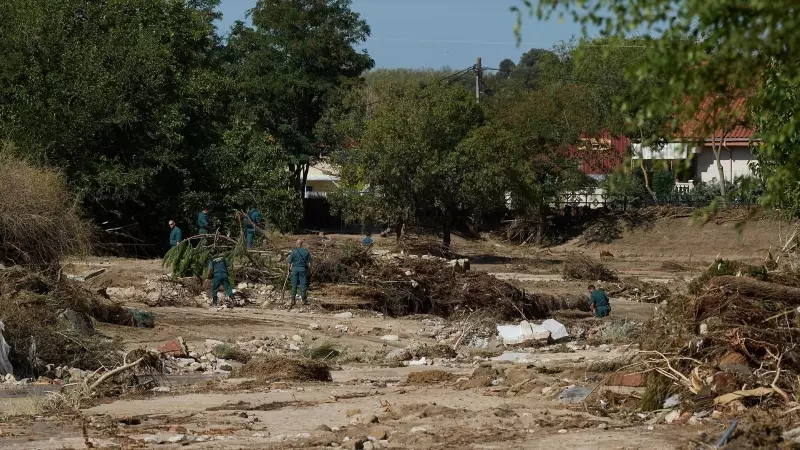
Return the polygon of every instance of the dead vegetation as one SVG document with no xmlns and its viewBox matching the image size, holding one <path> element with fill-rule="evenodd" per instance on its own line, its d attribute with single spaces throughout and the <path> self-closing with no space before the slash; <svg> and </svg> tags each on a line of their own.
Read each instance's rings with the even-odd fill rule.
<svg viewBox="0 0 800 450">
<path fill-rule="evenodd" d="M 61 258 L 67 255 L 84 254 L 89 251 L 91 229 L 81 218 L 63 177 L 57 172 L 32 166 L 25 162 L 0 155 L 0 172 L 4 173 L 0 180 L 0 262 L 7 265 L 20 265 L 35 270 L 47 270 L 53 273 L 57 272 Z"/>
<path fill-rule="evenodd" d="M 650 383 L 671 386 L 650 387 L 652 397 L 662 397 L 672 388 L 688 391 L 695 395 L 694 402 L 701 405 L 748 404 L 767 401 L 785 405 L 798 400 L 797 395 L 800 385 L 794 374 L 800 369 L 800 355 L 796 344 L 800 336 L 800 313 L 797 308 L 800 304 L 800 289 L 769 281 L 763 281 L 750 276 L 787 280 L 797 279 L 799 275 L 785 273 L 777 278 L 746 265 L 718 261 L 693 287 L 694 295 L 673 297 L 651 320 L 642 341 L 645 358 L 641 364 L 654 375 Z M 730 276 L 734 272 L 741 276 Z"/>
<path fill-rule="evenodd" d="M 564 278 L 568 280 L 595 281 L 617 281 L 618 277 L 616 273 L 597 260 L 586 255 L 578 253 L 570 253 L 565 259 L 562 271 Z"/>
<path fill-rule="evenodd" d="M 243 366 L 232 373 L 232 376 L 250 378 L 254 378 L 260 381 L 319 381 L 326 382 L 332 380 L 329 368 L 326 364 L 309 359 L 300 359 L 276 356 L 253 358 Z"/>
<path fill-rule="evenodd" d="M 11 348 L 9 359 L 13 366 L 22 373 L 39 374 L 45 371 L 45 365 L 50 364 L 93 370 L 103 367 L 113 367 L 121 363 L 120 343 L 100 336 L 94 332 L 93 320 L 114 324 L 132 326 L 152 326 L 152 317 L 147 314 L 125 308 L 119 304 L 87 290 L 67 279 L 55 280 L 42 273 L 33 272 L 19 267 L 0 269 L 0 319 L 5 325 L 5 337 Z"/>
</svg>

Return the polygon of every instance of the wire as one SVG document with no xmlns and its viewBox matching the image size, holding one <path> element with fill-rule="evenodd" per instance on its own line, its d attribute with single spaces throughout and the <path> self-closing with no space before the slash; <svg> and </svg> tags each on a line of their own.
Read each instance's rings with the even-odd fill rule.
<svg viewBox="0 0 800 450">
<path fill-rule="evenodd" d="M 516 41 L 487 41 L 465 40 L 430 39 L 396 38 L 388 38 L 368 37 L 367 40 L 379 41 L 396 42 L 421 43 L 444 43 L 478 45 L 518 45 Z M 596 47 L 629 48 L 649 48 L 653 46 L 641 45 L 621 44 L 617 45 L 613 44 L 593 44 L 583 43 L 580 45 Z M 553 44 L 548 44 L 529 42 L 521 42 L 519 45 L 531 46 L 539 48 L 549 47 Z"/>
</svg>

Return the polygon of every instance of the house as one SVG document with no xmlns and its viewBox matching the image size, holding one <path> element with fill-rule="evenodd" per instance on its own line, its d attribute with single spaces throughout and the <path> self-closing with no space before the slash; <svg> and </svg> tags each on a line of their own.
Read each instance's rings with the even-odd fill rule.
<svg viewBox="0 0 800 450">
<path fill-rule="evenodd" d="M 657 146 L 643 146 L 639 144 L 632 144 L 632 160 L 644 159 L 648 164 L 660 161 L 677 168 L 677 163 L 683 162 L 689 159 L 688 170 L 675 170 L 679 180 L 693 185 L 699 182 L 708 183 L 720 179 L 713 148 L 720 148 L 720 160 L 725 180 L 730 181 L 738 177 L 753 176 L 753 165 L 755 160 L 750 143 L 757 143 L 759 139 L 753 139 L 755 131 L 736 119 L 744 116 L 745 98 L 738 98 L 725 108 L 725 113 L 731 120 L 725 130 L 718 129 L 712 136 L 700 136 L 698 131 L 708 115 L 704 112 L 699 113 L 694 120 L 684 124 L 679 135 L 671 142 Z M 717 115 L 722 110 L 717 107 Z"/>
<path fill-rule="evenodd" d="M 325 198 L 329 192 L 333 191 L 338 185 L 340 178 L 337 171 L 328 162 L 320 161 L 310 166 L 308 171 L 305 192 L 305 198 Z"/>
</svg>

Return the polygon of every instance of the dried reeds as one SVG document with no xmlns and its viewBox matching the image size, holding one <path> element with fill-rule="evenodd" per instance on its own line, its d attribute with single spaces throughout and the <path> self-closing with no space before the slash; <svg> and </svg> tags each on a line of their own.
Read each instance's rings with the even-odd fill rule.
<svg viewBox="0 0 800 450">
<path fill-rule="evenodd" d="M 88 253 L 90 247 L 91 228 L 80 217 L 75 200 L 69 191 L 65 180 L 57 171 L 35 167 L 23 161 L 13 159 L 8 156 L 0 155 L 0 246 L 0 261 L 7 264 L 21 265 L 38 270 L 58 271 L 59 261 L 63 256 Z"/>
</svg>

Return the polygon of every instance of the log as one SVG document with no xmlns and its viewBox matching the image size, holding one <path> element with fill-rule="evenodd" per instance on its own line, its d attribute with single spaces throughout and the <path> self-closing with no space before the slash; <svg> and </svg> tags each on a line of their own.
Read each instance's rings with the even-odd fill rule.
<svg viewBox="0 0 800 450">
<path fill-rule="evenodd" d="M 786 286 L 779 284 L 762 281 L 747 277 L 722 276 L 713 278 L 710 282 L 709 286 L 723 289 L 730 292 L 734 292 L 743 297 L 759 300 L 769 300 L 784 303 L 790 305 L 800 305 L 800 288 Z"/>
</svg>

